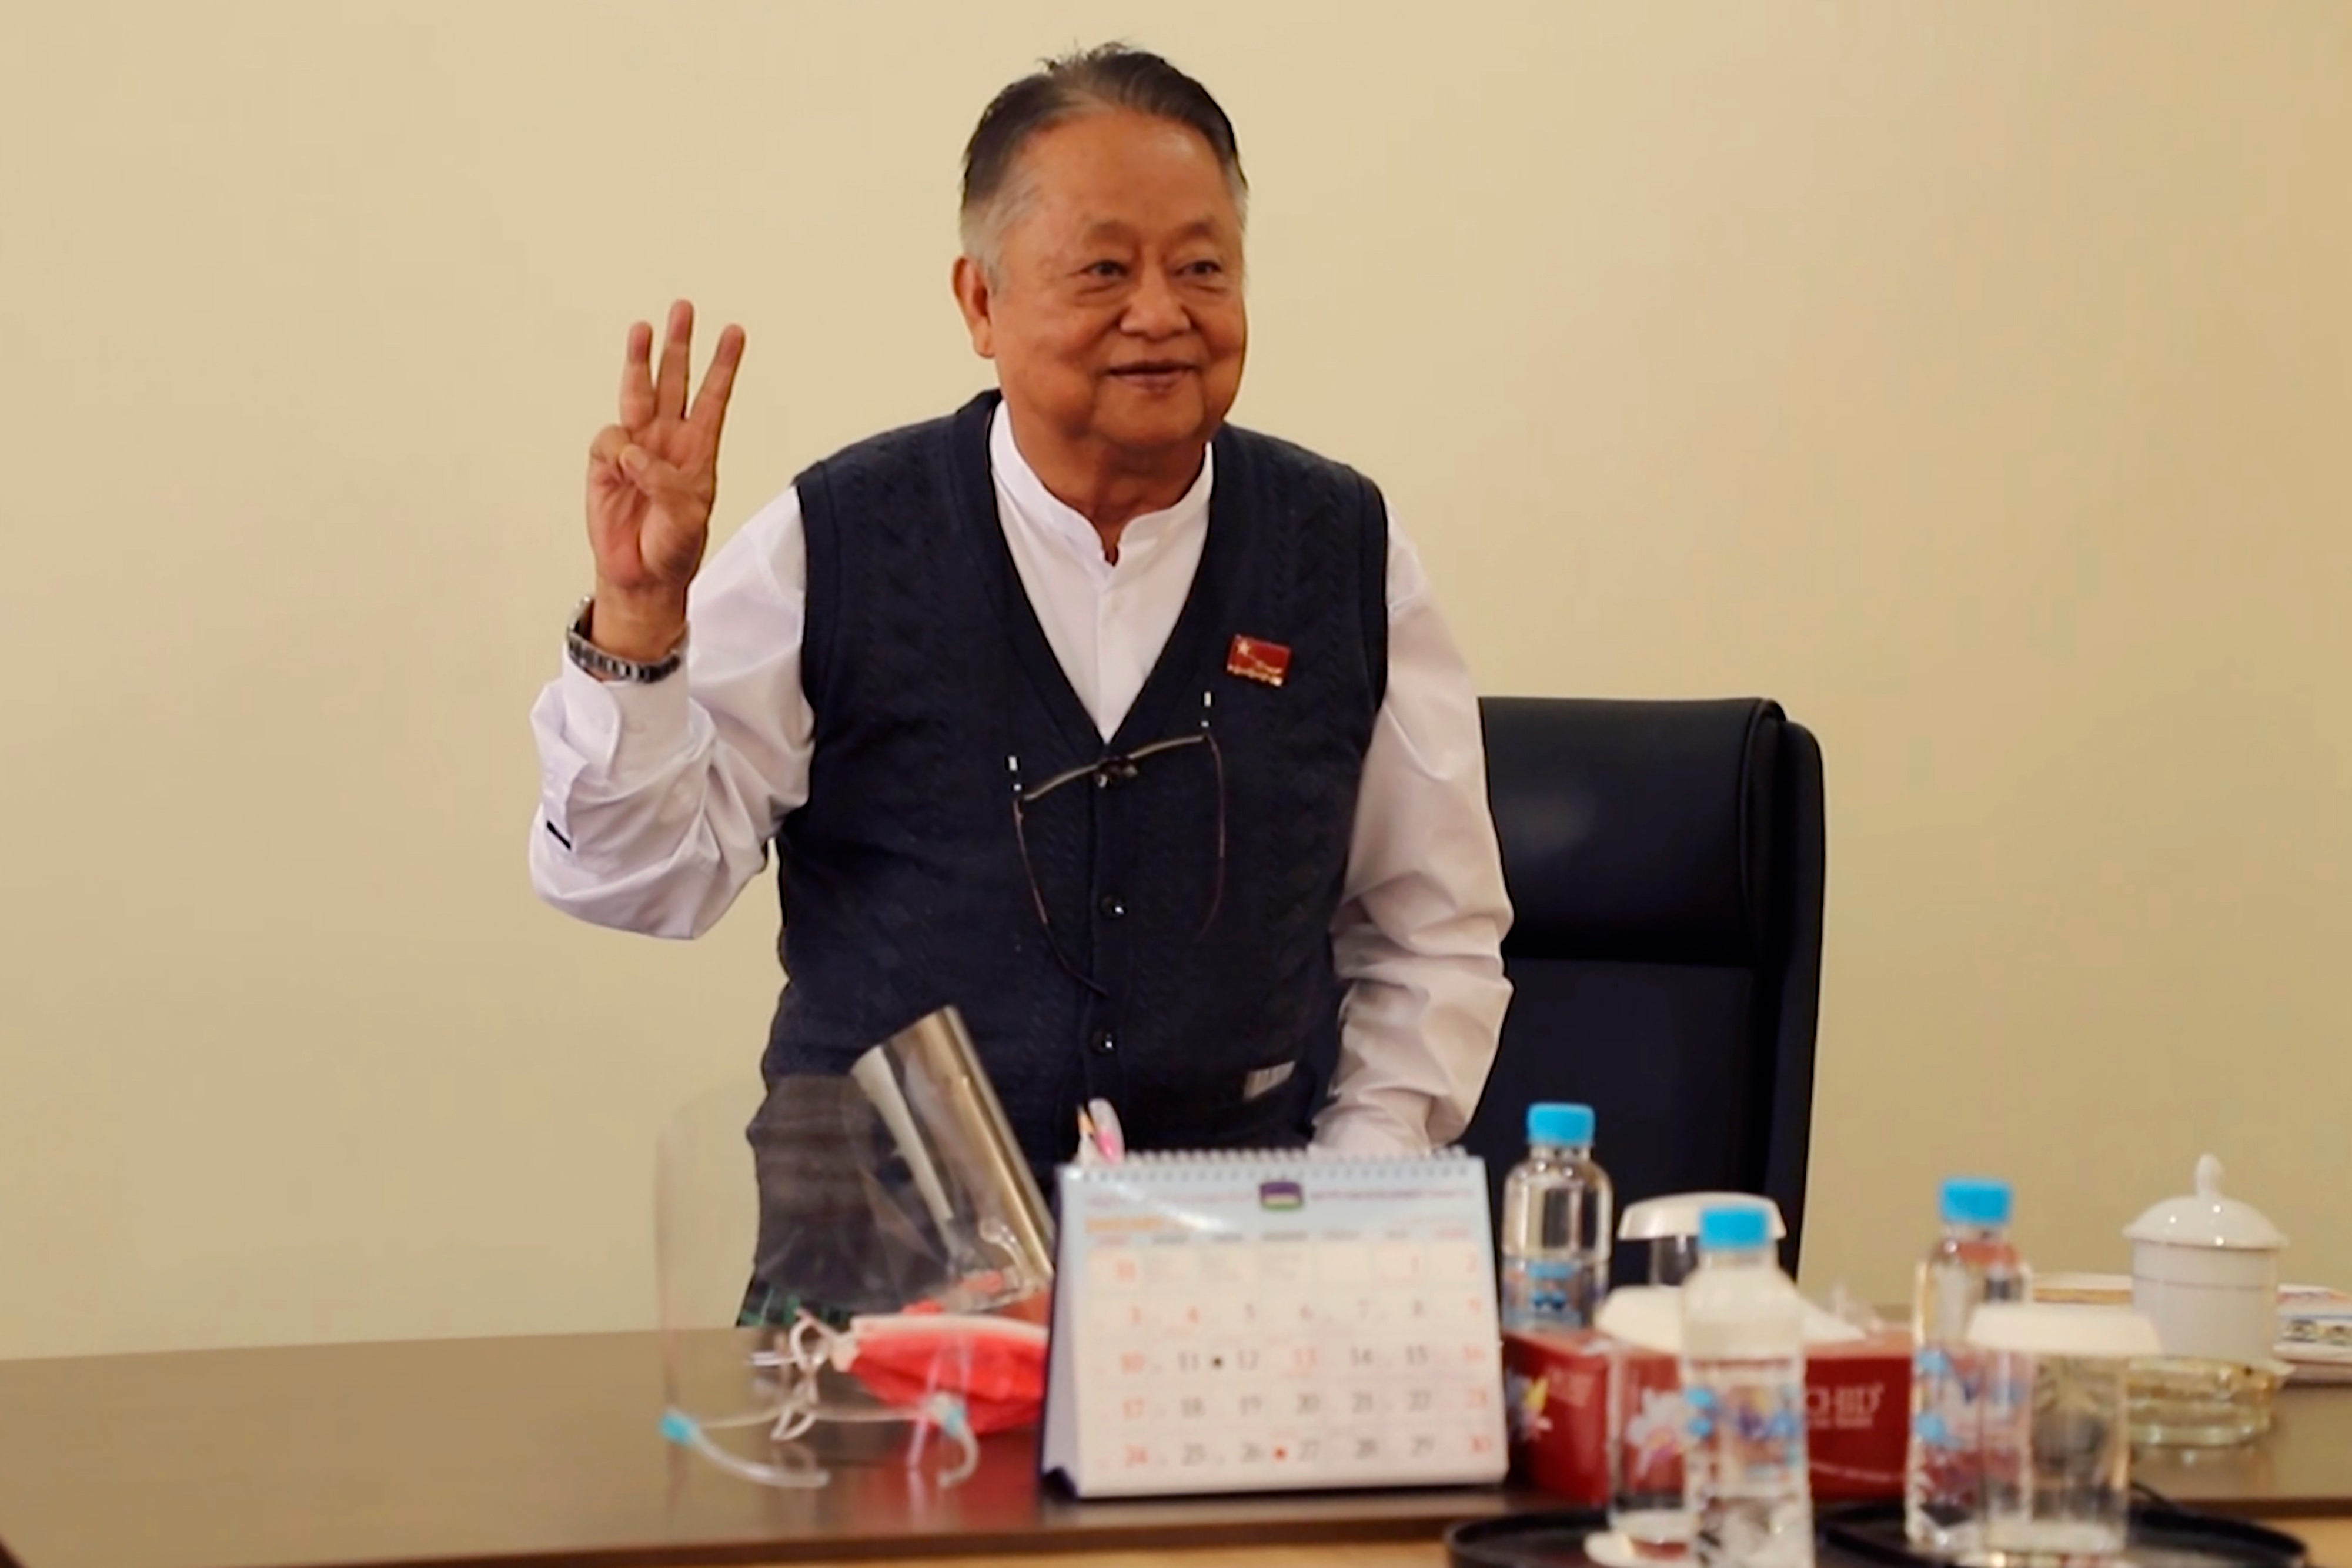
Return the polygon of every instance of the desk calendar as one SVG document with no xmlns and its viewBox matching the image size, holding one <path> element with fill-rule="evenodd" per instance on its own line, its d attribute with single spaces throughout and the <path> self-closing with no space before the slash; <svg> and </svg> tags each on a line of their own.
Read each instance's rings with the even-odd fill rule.
<svg viewBox="0 0 2352 1568">
<path fill-rule="evenodd" d="M 1497 1481 L 1507 1468 L 1496 1308 L 1483 1162 L 1456 1153 L 1390 1160 L 1325 1157 L 1300 1152 L 1139 1155 L 1114 1165 L 1061 1168 L 1057 1271 L 1041 1469 L 1083 1497 Z"/>
</svg>

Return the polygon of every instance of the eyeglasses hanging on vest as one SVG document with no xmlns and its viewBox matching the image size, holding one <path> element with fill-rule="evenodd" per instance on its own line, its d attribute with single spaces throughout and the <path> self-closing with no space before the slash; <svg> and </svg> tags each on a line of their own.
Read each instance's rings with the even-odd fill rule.
<svg viewBox="0 0 2352 1568">
<path fill-rule="evenodd" d="M 1144 760 L 1202 747 L 1213 772 L 1215 807 L 1213 879 L 1207 906 L 1194 935 L 1196 941 L 1211 929 L 1223 904 L 1226 854 L 1226 795 L 1223 758 L 1212 727 L 1213 693 L 1202 691 L 1198 728 L 1060 772 L 1033 786 L 1024 784 L 1018 753 L 1007 754 L 1013 829 L 1034 910 L 1057 964 L 1076 981 L 1096 995 L 1108 995 L 1107 989 L 1071 957 L 1055 931 L 1032 858 L 1027 832 L 1026 810 L 1069 785 L 1090 779 L 1099 790 L 1138 779 Z"/>
</svg>

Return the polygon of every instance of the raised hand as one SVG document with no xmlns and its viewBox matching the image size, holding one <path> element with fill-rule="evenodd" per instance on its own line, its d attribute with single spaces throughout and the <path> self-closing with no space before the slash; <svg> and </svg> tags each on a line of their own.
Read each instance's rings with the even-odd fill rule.
<svg viewBox="0 0 2352 1568">
<path fill-rule="evenodd" d="M 716 463 L 730 396 L 745 342 L 743 331 L 732 324 L 723 330 L 690 411 L 687 403 L 694 308 L 682 299 L 670 308 L 657 374 L 651 363 L 652 328 L 639 321 L 627 333 L 616 423 L 599 432 L 590 446 L 585 507 L 597 581 L 589 634 L 597 646 L 625 658 L 652 661 L 665 656 L 685 633 L 687 589 L 701 563 L 716 491 Z"/>
</svg>

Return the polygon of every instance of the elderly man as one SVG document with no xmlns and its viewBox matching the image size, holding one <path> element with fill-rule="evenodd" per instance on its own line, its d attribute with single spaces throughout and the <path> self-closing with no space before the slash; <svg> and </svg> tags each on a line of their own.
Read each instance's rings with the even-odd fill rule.
<svg viewBox="0 0 2352 1568">
<path fill-rule="evenodd" d="M 715 922 L 777 845 L 785 986 L 762 1064 L 769 1077 L 843 1071 L 855 1054 L 943 1003 L 961 1009 L 1025 1154 L 1041 1170 L 1072 1152 L 1080 1107 L 1107 1101 L 1136 1147 L 1316 1145 L 1360 1153 L 1419 1152 L 1460 1132 L 1482 1091 L 1508 993 L 1498 954 L 1507 921 L 1473 686 L 1417 561 L 1370 483 L 1343 465 L 1224 423 L 1244 371 L 1245 184 L 1230 121 L 1203 87 L 1155 55 L 1109 46 L 1051 61 L 991 103 L 967 147 L 954 292 L 976 353 L 994 362 L 999 386 L 948 417 L 872 438 L 814 465 L 703 565 L 721 428 L 745 340 L 730 326 L 689 407 L 690 306 L 673 306 L 656 366 L 648 324 L 628 332 L 617 422 L 594 438 L 586 479 L 595 590 L 571 628 L 568 663 L 533 710 L 544 787 L 530 858 L 540 894 L 582 919 L 653 935 L 695 936 Z"/>
</svg>

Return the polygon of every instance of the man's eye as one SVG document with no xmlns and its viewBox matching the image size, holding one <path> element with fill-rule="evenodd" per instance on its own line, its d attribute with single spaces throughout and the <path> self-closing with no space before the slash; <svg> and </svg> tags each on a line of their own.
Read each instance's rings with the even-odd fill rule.
<svg viewBox="0 0 2352 1568">
<path fill-rule="evenodd" d="M 1191 274 L 1196 276 L 1220 276 L 1224 270 L 1221 262 L 1213 260 L 1201 260 L 1192 264 L 1185 269 Z"/>
<path fill-rule="evenodd" d="M 1114 278 L 1123 276 L 1126 270 L 1123 265 L 1116 261 L 1105 259 L 1095 261 L 1085 269 L 1087 276 L 1101 278 Z"/>
</svg>

